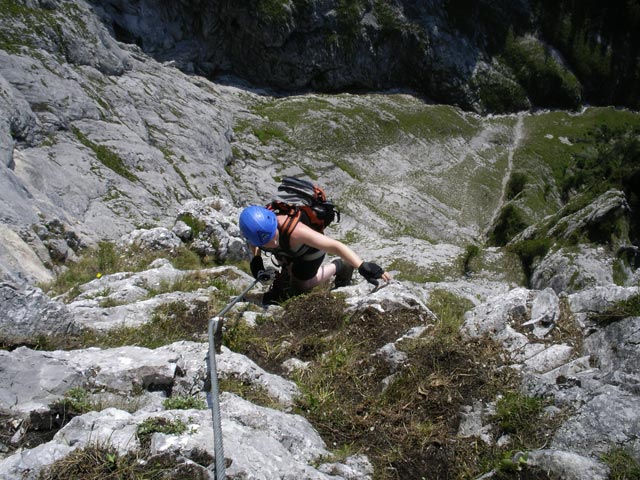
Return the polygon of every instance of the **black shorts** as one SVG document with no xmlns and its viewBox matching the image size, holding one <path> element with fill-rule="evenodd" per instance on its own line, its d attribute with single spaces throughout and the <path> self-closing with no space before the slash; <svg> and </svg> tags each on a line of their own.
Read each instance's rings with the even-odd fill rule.
<svg viewBox="0 0 640 480">
<path fill-rule="evenodd" d="M 294 258 L 292 261 L 292 275 L 297 279 L 303 281 L 309 280 L 315 276 L 324 261 L 325 256 L 324 254 L 312 260 L 296 259 Z"/>
</svg>

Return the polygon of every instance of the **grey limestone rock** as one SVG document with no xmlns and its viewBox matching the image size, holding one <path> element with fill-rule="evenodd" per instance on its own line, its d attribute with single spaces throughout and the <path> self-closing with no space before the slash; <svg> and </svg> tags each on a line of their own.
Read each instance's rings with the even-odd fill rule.
<svg viewBox="0 0 640 480">
<path fill-rule="evenodd" d="M 585 479 L 596 480 L 605 480 L 609 478 L 609 468 L 605 465 L 595 459 L 572 452 L 553 449 L 543 449 L 528 452 L 526 456 L 526 464 L 545 472 L 552 472 L 558 478 L 569 480 L 581 480 Z"/>
<path fill-rule="evenodd" d="M 0 336 L 7 342 L 16 344 L 32 341 L 39 336 L 72 334 L 77 332 L 81 329 L 67 306 L 61 302 L 52 300 L 39 288 L 25 284 L 21 285 L 9 282 L 2 282 L 0 286 Z"/>
<path fill-rule="evenodd" d="M 593 247 L 582 245 L 577 248 L 562 248 L 546 256 L 536 267 L 532 275 L 531 282 L 532 287 L 538 289 L 552 288 L 556 293 L 565 292 L 569 294 L 595 286 L 605 286 L 613 284 L 613 273 L 612 269 L 614 258 L 604 247 Z"/>
<path fill-rule="evenodd" d="M 119 239 L 119 244 L 128 247 L 134 246 L 149 250 L 165 250 L 170 251 L 182 246 L 182 241 L 174 232 L 162 227 L 157 227 L 150 229 L 137 229 Z"/>
</svg>

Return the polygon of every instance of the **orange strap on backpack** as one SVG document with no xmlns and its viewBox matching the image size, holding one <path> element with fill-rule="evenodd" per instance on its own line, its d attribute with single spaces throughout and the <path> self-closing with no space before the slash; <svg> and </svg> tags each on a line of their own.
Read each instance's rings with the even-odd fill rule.
<svg viewBox="0 0 640 480">
<path fill-rule="evenodd" d="M 280 235 L 280 246 L 285 250 L 289 250 L 290 246 L 290 241 L 289 243 L 290 236 L 301 219 L 301 210 L 296 207 L 292 207 L 284 203 L 277 202 L 273 202 L 265 206 L 267 209 L 272 211 L 277 214 L 286 214 L 287 218 L 281 227 L 278 227 Z"/>
</svg>

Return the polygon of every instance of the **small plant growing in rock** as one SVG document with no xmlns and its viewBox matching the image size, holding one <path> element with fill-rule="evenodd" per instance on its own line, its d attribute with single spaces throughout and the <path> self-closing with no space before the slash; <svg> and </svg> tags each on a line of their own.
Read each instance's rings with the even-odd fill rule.
<svg viewBox="0 0 640 480">
<path fill-rule="evenodd" d="M 544 405 L 543 401 L 537 398 L 527 397 L 515 392 L 507 392 L 497 403 L 496 408 L 495 419 L 502 432 L 510 434 L 519 434 L 524 435 L 528 432 L 536 429 L 537 421 L 542 413 Z"/>
<path fill-rule="evenodd" d="M 70 417 L 80 415 L 88 412 L 94 409 L 92 402 L 90 400 L 90 396 L 88 391 L 81 387 L 73 387 L 65 393 L 63 399 L 57 403 L 57 407 L 66 415 Z"/>
<path fill-rule="evenodd" d="M 180 419 L 171 420 L 163 417 L 150 417 L 137 426 L 136 435 L 143 449 L 148 449 L 150 445 L 151 439 L 154 433 L 161 433 L 171 435 L 178 435 L 184 433 L 187 429 L 187 425 Z"/>
<path fill-rule="evenodd" d="M 163 401 L 163 406 L 168 410 L 178 410 L 197 409 L 202 410 L 207 408 L 207 404 L 202 398 L 194 396 L 188 395 L 179 395 L 172 397 L 168 398 Z"/>
<path fill-rule="evenodd" d="M 620 448 L 613 448 L 602 456 L 602 460 L 610 467 L 610 480 L 640 480 L 640 466 L 628 452 Z"/>
</svg>

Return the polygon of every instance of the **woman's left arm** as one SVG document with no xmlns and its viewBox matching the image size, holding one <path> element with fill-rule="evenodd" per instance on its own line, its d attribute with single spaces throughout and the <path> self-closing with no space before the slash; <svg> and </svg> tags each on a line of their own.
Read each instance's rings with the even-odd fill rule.
<svg viewBox="0 0 640 480">
<path fill-rule="evenodd" d="M 353 267 L 358 268 L 364 261 L 348 246 L 341 242 L 316 231 L 301 223 L 299 223 L 291 235 L 290 240 L 293 245 L 305 244 L 331 254 L 339 256 Z"/>
</svg>

